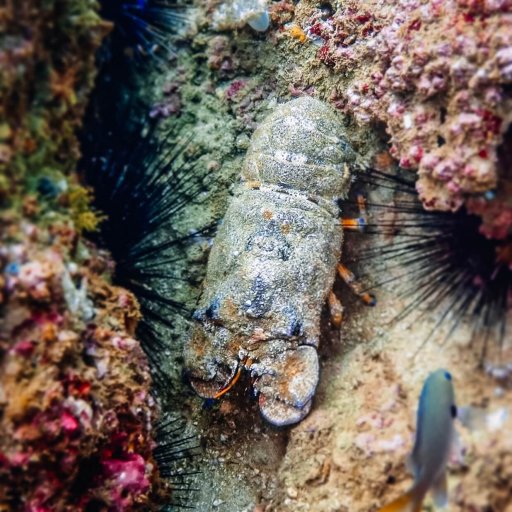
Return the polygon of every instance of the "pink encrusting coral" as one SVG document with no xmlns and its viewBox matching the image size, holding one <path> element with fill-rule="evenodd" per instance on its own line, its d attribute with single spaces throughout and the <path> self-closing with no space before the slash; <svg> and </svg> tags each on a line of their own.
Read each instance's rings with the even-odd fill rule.
<svg viewBox="0 0 512 512">
<path fill-rule="evenodd" d="M 417 188 L 426 209 L 456 210 L 470 198 L 502 187 L 503 176 L 499 173 L 498 150 L 512 119 L 512 2 L 507 0 L 351 0 L 344 3 L 328 17 L 318 8 L 304 13 L 301 25 L 311 40 L 320 46 L 316 56 L 336 74 L 347 77 L 349 86 L 335 91 L 331 99 L 337 107 L 352 114 L 362 123 L 383 122 L 390 137 L 391 153 L 403 168 L 418 169 Z M 478 208 L 489 236 L 506 236 L 512 226 L 512 203 L 500 198 L 500 228 L 494 229 L 494 208 Z M 493 196 L 488 194 L 486 201 L 492 204 Z"/>
<path fill-rule="evenodd" d="M 137 341 L 132 337 L 139 315 L 137 303 L 130 293 L 108 284 L 102 277 L 109 268 L 108 258 L 86 244 L 65 225 L 53 225 L 50 231 L 25 222 L 12 221 L 3 216 L 0 229 L 3 233 L 0 255 L 0 304 L 2 308 L 0 333 L 0 509 L 25 512 L 101 510 L 118 511 L 152 509 L 149 499 L 159 475 L 151 452 L 154 445 L 151 430 L 155 417 L 155 405 L 149 392 L 151 381 L 146 359 Z"/>
</svg>

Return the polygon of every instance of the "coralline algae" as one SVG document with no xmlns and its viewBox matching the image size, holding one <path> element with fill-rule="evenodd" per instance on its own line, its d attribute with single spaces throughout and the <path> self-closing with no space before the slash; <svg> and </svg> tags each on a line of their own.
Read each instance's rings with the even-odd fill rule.
<svg viewBox="0 0 512 512">
<path fill-rule="evenodd" d="M 83 263 L 76 263 L 70 257 L 73 245 L 80 243 L 69 227 L 53 225 L 51 234 L 29 223 L 15 224 L 3 218 L 0 227 L 4 234 L 0 254 L 0 303 L 4 312 L 0 329 L 0 482 L 0 508 L 7 510 L 87 510 L 99 504 L 117 511 L 150 508 L 149 497 L 158 472 L 152 455 L 153 441 L 151 431 L 156 410 L 150 391 L 151 380 L 145 355 L 133 336 L 139 313 L 134 297 L 124 290 L 110 286 L 99 276 L 108 269 L 108 261 L 91 248 Z"/>
<path fill-rule="evenodd" d="M 172 477 L 168 443 L 176 442 L 172 434 L 155 426 L 157 408 L 150 392 L 151 382 L 148 363 L 134 332 L 140 317 L 138 302 L 129 292 L 112 285 L 113 261 L 83 236 L 83 231 L 94 231 L 104 217 L 91 207 L 91 191 L 79 185 L 76 166 L 81 152 L 77 134 L 95 78 L 95 52 L 111 25 L 97 16 L 98 3 L 79 0 L 42 2 L 26 0 L 0 6 L 0 439 L 0 510 L 32 512 L 102 510 L 152 510 L 160 500 L 171 501 L 182 489 L 172 494 L 158 469 Z M 159 432 L 164 432 L 165 438 L 160 444 Z M 160 445 L 153 453 L 156 437 Z"/>
<path fill-rule="evenodd" d="M 484 1 L 454 0 L 433 0 L 428 2 L 417 0 L 371 0 L 365 2 L 347 1 L 331 16 L 326 18 L 319 8 L 307 16 L 301 25 L 311 40 L 320 46 L 316 57 L 336 73 L 354 73 L 347 90 L 334 92 L 332 99 L 338 107 L 353 114 L 362 123 L 377 121 L 384 123 L 391 138 L 391 152 L 403 168 L 418 169 L 419 177 L 417 187 L 424 206 L 429 209 L 454 210 L 460 207 L 467 198 L 502 187 L 500 180 L 506 179 L 498 172 L 498 150 L 512 118 L 512 100 L 508 89 L 512 81 L 512 3 L 508 0 Z M 509 202 L 502 199 L 500 208 L 510 212 L 512 208 Z M 492 226 L 486 234 L 492 235 Z"/>
</svg>

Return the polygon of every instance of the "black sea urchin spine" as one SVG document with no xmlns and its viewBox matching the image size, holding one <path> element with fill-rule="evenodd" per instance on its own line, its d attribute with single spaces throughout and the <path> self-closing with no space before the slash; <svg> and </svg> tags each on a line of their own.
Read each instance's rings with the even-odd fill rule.
<svg viewBox="0 0 512 512">
<path fill-rule="evenodd" d="M 369 202 L 371 218 L 365 234 L 373 237 L 362 255 L 358 255 L 358 260 L 375 259 L 384 266 L 381 276 L 369 289 L 386 287 L 405 300 L 405 306 L 393 321 L 401 321 L 413 314 L 416 322 L 426 314 L 436 313 L 437 317 L 430 332 L 420 345 L 417 350 L 443 330 L 444 341 L 448 340 L 462 324 L 469 324 L 471 331 L 471 343 L 479 349 L 482 363 L 500 366 L 502 352 L 510 335 L 510 312 L 512 305 L 512 273 L 510 260 L 512 241 L 486 239 L 479 231 L 480 219 L 464 210 L 454 213 L 437 212 L 424 210 L 417 196 L 413 180 L 402 173 L 391 174 L 373 169 L 359 179 L 363 186 L 389 189 L 395 198 L 387 204 Z"/>
<path fill-rule="evenodd" d="M 189 22 L 184 5 L 173 0 L 101 0 L 101 15 L 114 24 L 112 38 L 115 42 L 115 49 L 123 51 L 130 49 L 138 56 L 169 56 L 174 55 L 175 49 L 170 35 L 178 33 Z"/>
<path fill-rule="evenodd" d="M 145 110 L 128 102 L 124 108 L 120 100 L 116 109 L 104 108 L 101 117 L 92 107 L 82 140 L 83 157 L 80 165 L 85 182 L 94 189 L 95 205 L 106 217 L 97 236 L 97 242 L 111 251 L 115 263 L 114 282 L 134 292 L 140 305 L 142 317 L 137 328 L 137 335 L 149 360 L 157 393 L 167 401 L 175 383 L 167 371 L 171 351 L 181 354 L 181 345 L 172 343 L 165 334 L 173 330 L 178 317 L 188 320 L 192 313 L 186 303 L 175 295 L 176 283 L 185 286 L 191 277 L 176 268 L 180 262 L 182 268 L 186 250 L 212 233 L 213 225 L 184 233 L 175 226 L 175 220 L 186 206 L 201 202 L 200 196 L 210 185 L 209 178 L 199 160 L 190 137 L 182 137 L 172 128 L 164 134 L 156 122 L 147 115 L 135 115 Z M 169 492 L 170 508 L 192 508 L 192 490 L 188 478 L 193 473 L 189 459 L 197 452 L 193 437 L 187 434 L 182 420 L 162 420 L 155 430 L 156 447 L 153 454 Z"/>
<path fill-rule="evenodd" d="M 114 282 L 133 292 L 139 302 L 142 317 L 137 328 L 137 335 L 150 363 L 155 393 L 172 420 L 165 414 L 153 431 L 156 444 L 153 454 L 163 481 L 153 484 L 154 506 L 165 503 L 164 510 L 193 508 L 193 490 L 189 482 L 195 464 L 189 460 L 197 454 L 196 437 L 190 435 L 183 420 L 179 419 L 179 382 L 169 372 L 179 373 L 172 361 L 181 357 L 181 346 L 171 340 L 169 334 L 183 317 L 187 323 L 190 312 L 185 300 L 188 294 L 175 291 L 191 281 L 183 255 L 199 240 L 203 246 L 210 227 L 191 229 L 176 226 L 177 220 L 190 203 L 200 203 L 199 197 L 207 187 L 206 171 L 197 158 L 199 151 L 186 130 L 180 132 L 176 122 L 162 126 L 148 114 L 147 74 L 150 70 L 133 63 L 164 64 L 164 59 L 175 54 L 174 37 L 188 22 L 187 1 L 155 0 L 100 0 L 103 16 L 113 23 L 113 31 L 98 54 L 99 73 L 81 136 L 83 158 L 80 163 L 83 179 L 94 191 L 95 207 L 105 215 L 100 232 L 95 235 L 97 243 L 111 252 L 115 263 Z"/>
<path fill-rule="evenodd" d="M 148 117 L 129 125 L 128 111 L 125 122 L 118 125 L 127 128 L 105 129 L 107 123 L 98 122 L 84 139 L 84 158 L 82 162 L 86 182 L 94 188 L 96 207 L 107 215 L 101 231 L 102 242 L 112 253 L 116 265 L 115 282 L 131 290 L 139 300 L 142 316 L 138 331 L 143 347 L 151 362 L 155 377 L 164 385 L 165 375 L 160 371 L 162 354 L 171 347 L 161 338 L 159 327 L 172 327 L 177 314 L 189 317 L 191 312 L 184 303 L 174 297 L 173 283 L 190 279 L 175 269 L 180 257 L 180 250 L 211 234 L 213 227 L 209 225 L 184 234 L 174 228 L 173 221 L 187 205 L 194 201 L 208 188 L 208 177 L 200 165 L 189 138 L 180 137 L 172 131 L 158 139 L 156 122 Z"/>
<path fill-rule="evenodd" d="M 153 455 L 159 467 L 161 477 L 165 479 L 167 484 L 171 489 L 171 502 L 167 504 L 171 508 L 192 509 L 190 497 L 197 490 L 190 485 L 189 477 L 199 473 L 199 471 L 190 470 L 190 460 L 197 455 L 199 447 L 196 443 L 198 438 L 194 435 L 187 435 L 184 423 L 178 419 L 164 419 L 155 427 L 155 440 L 157 445 L 153 451 Z M 183 460 L 187 462 L 185 470 L 182 464 Z M 163 510 L 168 510 L 167 506 Z"/>
</svg>

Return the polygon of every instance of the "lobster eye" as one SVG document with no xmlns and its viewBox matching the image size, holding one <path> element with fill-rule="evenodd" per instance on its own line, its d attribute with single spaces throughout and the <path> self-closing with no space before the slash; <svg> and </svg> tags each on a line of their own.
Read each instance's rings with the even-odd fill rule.
<svg viewBox="0 0 512 512">
<path fill-rule="evenodd" d="M 457 416 L 457 409 L 456 405 L 452 405 L 450 409 L 451 410 L 451 414 L 452 418 L 456 418 Z"/>
<path fill-rule="evenodd" d="M 449 372 L 445 372 L 445 378 L 450 381 L 452 380 L 452 377 L 450 373 Z"/>
</svg>

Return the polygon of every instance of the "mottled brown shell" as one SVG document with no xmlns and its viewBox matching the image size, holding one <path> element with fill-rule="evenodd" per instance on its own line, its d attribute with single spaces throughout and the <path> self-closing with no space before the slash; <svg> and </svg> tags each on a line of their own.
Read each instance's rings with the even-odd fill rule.
<svg viewBox="0 0 512 512">
<path fill-rule="evenodd" d="M 269 422 L 282 427 L 299 421 L 309 412 L 318 381 L 319 369 L 317 350 L 320 332 L 320 313 L 334 280 L 336 265 L 340 257 L 343 234 L 338 218 L 337 200 L 346 196 L 350 185 L 350 168 L 356 157 L 345 138 L 338 117 L 328 106 L 315 99 L 303 97 L 279 106 L 254 133 L 243 167 L 241 184 L 227 211 L 212 247 L 202 297 L 194 316 L 196 324 L 185 348 L 186 367 L 193 387 L 202 397 L 214 397 L 227 387 L 242 365 L 252 374 L 261 412 Z"/>
</svg>

